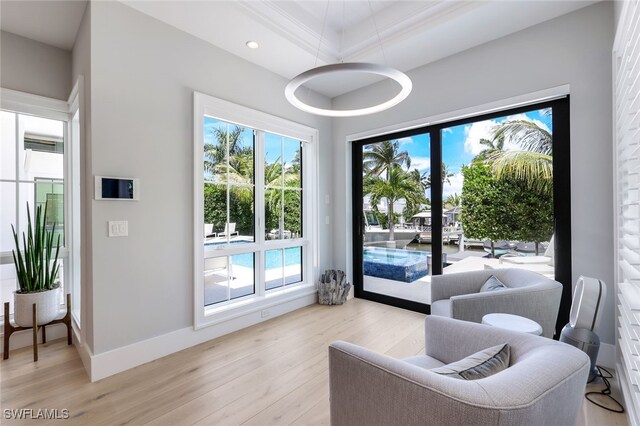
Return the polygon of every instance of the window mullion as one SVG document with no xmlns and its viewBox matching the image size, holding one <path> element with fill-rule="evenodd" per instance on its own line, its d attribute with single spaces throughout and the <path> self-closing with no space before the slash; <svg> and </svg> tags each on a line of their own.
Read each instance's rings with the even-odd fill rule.
<svg viewBox="0 0 640 426">
<path fill-rule="evenodd" d="M 226 300 L 229 301 L 231 300 L 231 286 L 233 278 L 231 271 L 232 257 L 232 255 L 228 255 L 226 258 L 227 280 L 227 286 L 226 290 L 227 294 L 226 296 Z"/>
<path fill-rule="evenodd" d="M 229 180 L 230 176 L 229 167 L 230 169 L 229 160 L 229 130 L 230 124 L 227 123 L 225 135 L 226 135 L 225 149 L 226 169 L 226 220 L 225 227 L 226 235 L 225 235 L 227 243 L 228 244 L 230 240 L 229 224 L 230 222 L 230 206 L 229 208 L 230 200 L 230 187 Z"/>
<path fill-rule="evenodd" d="M 281 186 L 280 190 L 281 194 L 281 204 L 280 202 L 281 213 L 279 227 L 280 225 L 280 231 L 279 235 L 281 240 L 284 240 L 285 231 L 284 218 L 285 211 L 284 207 L 285 203 L 285 195 L 284 191 L 285 179 L 285 169 L 284 146 L 284 137 L 280 137 L 280 144 L 281 154 L 280 158 L 281 164 Z M 281 267 L 281 287 L 284 287 L 286 282 L 285 273 L 285 250 L 281 248 Z"/>
<path fill-rule="evenodd" d="M 69 164 L 71 157 L 67 144 L 70 144 L 70 135 L 69 128 L 72 121 L 71 116 L 63 128 L 63 180 L 62 184 L 63 198 L 63 231 L 64 245 L 71 247 L 70 232 L 69 222 L 71 205 L 71 191 L 66 190 L 64 182 L 69 182 L 69 188 L 71 188 L 70 169 Z M 69 282 L 68 277 L 70 277 L 71 268 L 65 268 L 65 283 Z M 54 186 L 55 179 L 51 179 L 52 191 Z"/>
<path fill-rule="evenodd" d="M 259 248 L 255 253 L 254 263 L 255 267 L 255 272 L 256 294 L 263 297 L 266 291 L 265 266 L 265 248 L 266 220 L 264 213 L 265 209 L 265 189 L 266 185 L 265 178 L 265 163 L 264 132 L 259 130 L 255 130 L 255 147 L 254 166 L 255 174 L 254 178 L 255 188 L 255 209 L 254 216 L 256 232 L 255 240 Z"/>
<path fill-rule="evenodd" d="M 19 137 L 19 114 L 14 113 L 15 121 L 15 177 L 16 181 L 15 186 L 15 198 L 16 202 L 15 207 L 15 213 L 16 231 L 19 232 L 21 224 L 20 221 L 20 212 L 19 208 L 20 204 L 20 184 L 19 186 L 20 179 L 20 175 L 19 168 L 20 164 Z"/>
<path fill-rule="evenodd" d="M 284 239 L 284 206 L 285 202 L 284 197 L 284 190 L 285 172 L 284 149 L 284 137 L 280 137 L 280 146 L 281 178 L 281 186 L 280 190 L 281 194 L 281 201 L 280 206 L 281 210 L 281 214 L 279 223 L 280 231 L 279 235 L 280 239 Z"/>
</svg>

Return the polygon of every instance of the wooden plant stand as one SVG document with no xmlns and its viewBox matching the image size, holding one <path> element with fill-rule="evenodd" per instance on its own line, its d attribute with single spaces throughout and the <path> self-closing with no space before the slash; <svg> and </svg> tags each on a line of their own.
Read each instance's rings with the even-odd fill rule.
<svg viewBox="0 0 640 426">
<path fill-rule="evenodd" d="M 42 344 L 46 343 L 46 326 L 63 323 L 67 328 L 67 340 L 68 346 L 72 344 L 71 308 L 71 294 L 66 294 L 66 305 L 67 309 L 64 317 L 39 326 L 37 326 L 37 308 L 35 302 L 33 305 L 33 324 L 36 326 L 30 327 L 13 326 L 10 321 L 9 308 L 9 302 L 4 302 L 4 334 L 3 359 L 5 360 L 9 358 L 9 339 L 14 332 L 32 329 L 33 341 L 33 348 L 34 362 L 38 361 L 38 346 L 37 337 L 38 329 L 42 327 Z"/>
</svg>

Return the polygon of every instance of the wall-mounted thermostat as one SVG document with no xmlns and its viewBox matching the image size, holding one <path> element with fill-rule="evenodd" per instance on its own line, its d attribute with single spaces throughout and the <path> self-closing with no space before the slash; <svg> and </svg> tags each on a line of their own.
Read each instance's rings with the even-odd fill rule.
<svg viewBox="0 0 640 426">
<path fill-rule="evenodd" d="M 139 179 L 135 178 L 121 178 L 113 177 L 95 176 L 95 200 L 139 200 Z"/>
</svg>

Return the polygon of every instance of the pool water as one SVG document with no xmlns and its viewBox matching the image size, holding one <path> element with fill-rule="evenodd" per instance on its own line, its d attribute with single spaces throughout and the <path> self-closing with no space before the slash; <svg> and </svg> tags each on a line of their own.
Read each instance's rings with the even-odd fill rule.
<svg viewBox="0 0 640 426">
<path fill-rule="evenodd" d="M 380 247 L 366 247 L 363 251 L 363 259 L 366 261 L 375 261 L 379 263 L 383 263 L 393 265 L 407 265 L 417 261 L 426 261 L 430 252 L 396 249 Z"/>
<path fill-rule="evenodd" d="M 282 256 L 284 250 L 284 266 L 299 265 L 301 264 L 302 247 L 292 247 L 292 248 L 269 250 L 265 252 L 265 269 L 267 270 L 281 268 L 282 266 Z M 254 268 L 254 253 L 245 253 L 232 256 L 232 264 L 241 266 L 252 269 Z M 210 243 L 209 245 L 216 245 L 216 243 Z"/>
</svg>

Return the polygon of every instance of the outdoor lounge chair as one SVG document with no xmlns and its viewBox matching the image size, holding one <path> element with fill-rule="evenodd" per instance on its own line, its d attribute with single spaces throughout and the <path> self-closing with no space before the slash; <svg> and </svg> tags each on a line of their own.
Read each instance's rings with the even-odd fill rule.
<svg viewBox="0 0 640 426">
<path fill-rule="evenodd" d="M 281 234 L 279 229 L 272 229 L 268 234 L 267 238 L 271 240 L 277 239 L 281 239 Z M 288 239 L 292 238 L 292 232 L 288 230 L 284 230 L 282 233 L 284 239 Z"/>
<path fill-rule="evenodd" d="M 216 235 L 213 231 L 213 224 L 204 224 L 204 236 L 205 238 L 212 237 Z"/>
<path fill-rule="evenodd" d="M 204 267 L 205 273 L 226 269 L 227 267 L 227 258 L 223 256 L 221 257 L 204 258 Z"/>
<path fill-rule="evenodd" d="M 547 265 L 554 266 L 554 237 L 553 235 L 544 254 L 544 255 L 527 256 L 511 255 L 503 255 L 500 259 L 500 263 L 506 263 L 512 265 Z"/>
<path fill-rule="evenodd" d="M 231 236 L 235 235 L 239 235 L 239 232 L 235 230 L 236 226 L 236 225 L 235 221 L 231 223 L 227 223 L 223 232 L 217 234 L 217 237 L 226 237 L 227 235 Z"/>
</svg>

